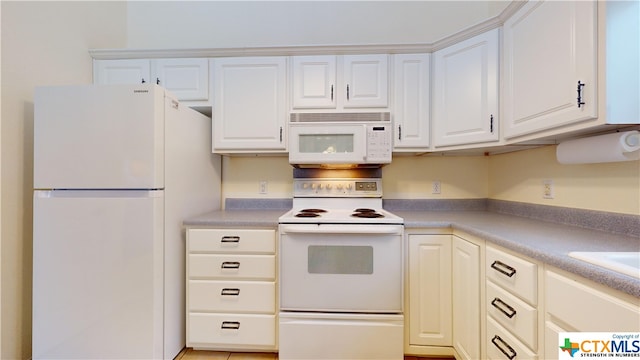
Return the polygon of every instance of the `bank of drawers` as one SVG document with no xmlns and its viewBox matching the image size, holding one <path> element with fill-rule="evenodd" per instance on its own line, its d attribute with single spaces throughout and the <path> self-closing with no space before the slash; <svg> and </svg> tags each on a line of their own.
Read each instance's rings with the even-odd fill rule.
<svg viewBox="0 0 640 360">
<path fill-rule="evenodd" d="M 486 279 L 487 335 L 486 343 L 487 355 L 490 359 L 524 359 L 537 358 L 538 344 L 538 268 L 536 264 L 493 247 L 487 246 L 486 251 Z"/>
<path fill-rule="evenodd" d="M 187 229 L 187 346 L 201 349 L 274 350 L 276 346 L 276 262 L 275 257 L 276 237 L 275 230 L 263 229 Z"/>
</svg>

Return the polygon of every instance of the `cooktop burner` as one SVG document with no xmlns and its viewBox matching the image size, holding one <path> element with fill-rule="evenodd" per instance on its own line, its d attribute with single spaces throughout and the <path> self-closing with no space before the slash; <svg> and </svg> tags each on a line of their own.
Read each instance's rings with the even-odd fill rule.
<svg viewBox="0 0 640 360">
<path fill-rule="evenodd" d="M 381 218 L 385 216 L 381 214 L 376 212 L 356 212 L 351 215 L 352 217 L 363 218 Z"/>
<path fill-rule="evenodd" d="M 303 209 L 299 211 L 302 213 L 323 213 L 327 212 L 327 210 L 321 209 L 307 208 L 309 209 Z"/>
<path fill-rule="evenodd" d="M 368 213 L 375 212 L 375 210 L 370 208 L 358 208 L 353 211 L 356 213 Z"/>
<path fill-rule="evenodd" d="M 354 210 L 353 214 L 351 214 L 352 217 L 363 218 L 380 218 L 385 216 L 373 209 L 367 208 L 359 208 Z"/>
</svg>

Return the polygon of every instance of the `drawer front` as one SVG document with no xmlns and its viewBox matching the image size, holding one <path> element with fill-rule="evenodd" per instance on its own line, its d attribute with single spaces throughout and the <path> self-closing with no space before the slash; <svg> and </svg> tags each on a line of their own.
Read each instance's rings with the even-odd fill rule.
<svg viewBox="0 0 640 360">
<path fill-rule="evenodd" d="M 530 350 L 507 331 L 499 325 L 491 317 L 487 317 L 487 337 L 486 341 L 487 359 L 498 360 L 538 359 L 538 355 Z"/>
<path fill-rule="evenodd" d="M 236 255 L 214 254 L 190 254 L 188 261 L 188 273 L 189 279 L 236 279 L 259 280 L 275 280 L 275 255 Z"/>
<path fill-rule="evenodd" d="M 187 232 L 188 252 L 203 252 L 244 253 L 248 252 L 255 253 L 262 253 L 275 254 L 275 230 L 259 229 L 189 229 Z"/>
<path fill-rule="evenodd" d="M 637 332 L 640 324 L 640 300 L 633 303 L 628 302 L 574 280 L 548 270 L 545 273 L 545 297 L 546 311 L 554 317 L 559 319 L 573 327 L 578 331 L 587 332 L 598 332 L 602 331 L 609 332 Z M 569 299 L 576 301 L 567 301 Z"/>
<path fill-rule="evenodd" d="M 192 312 L 204 312 L 209 311 L 222 312 L 275 313 L 275 301 L 276 295 L 274 282 L 258 281 L 220 281 L 198 280 L 191 280 L 188 282 L 189 290 L 188 310 Z"/>
<path fill-rule="evenodd" d="M 506 253 L 488 246 L 486 248 L 486 276 L 493 281 L 509 291 L 513 294 L 521 298 L 533 306 L 537 305 L 537 265 L 521 258 Z"/>
<path fill-rule="evenodd" d="M 275 337 L 276 324 L 275 315 L 219 314 L 188 314 L 189 322 L 187 332 L 187 346 L 191 347 L 219 345 L 221 346 L 246 345 L 254 346 L 275 347 Z"/>
<path fill-rule="evenodd" d="M 537 338 L 537 310 L 511 294 L 490 282 L 487 282 L 486 295 L 487 313 L 500 323 L 506 329 L 516 336 L 526 345 L 535 351 L 538 347 Z"/>
</svg>

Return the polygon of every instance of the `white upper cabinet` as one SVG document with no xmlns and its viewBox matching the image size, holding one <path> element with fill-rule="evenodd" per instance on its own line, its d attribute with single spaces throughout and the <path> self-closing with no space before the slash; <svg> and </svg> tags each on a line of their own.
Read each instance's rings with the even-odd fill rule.
<svg viewBox="0 0 640 360">
<path fill-rule="evenodd" d="M 304 56 L 292 56 L 292 106 L 293 110 L 302 109 L 336 109 L 334 110 L 377 108 L 388 108 L 388 72 L 388 55 L 384 55 Z"/>
<path fill-rule="evenodd" d="M 151 78 L 151 62 L 147 59 L 121 59 L 117 60 L 94 60 L 93 65 L 93 80 L 95 84 L 136 84 L 149 83 Z"/>
<path fill-rule="evenodd" d="M 209 99 L 209 60 L 205 58 L 193 58 L 191 59 L 160 59 L 152 61 L 152 74 L 155 74 L 155 82 L 176 95 L 180 100 L 193 101 L 203 101 Z"/>
<path fill-rule="evenodd" d="M 424 151 L 429 147 L 430 105 L 430 54 L 398 54 L 393 56 L 393 95 L 394 151 Z"/>
<path fill-rule="evenodd" d="M 108 60 L 94 60 L 94 84 L 124 84 L 155 83 L 169 90 L 181 101 L 207 102 L 209 98 L 209 58 L 177 58 L 173 59 L 130 59 Z"/>
<path fill-rule="evenodd" d="M 559 127 L 597 117 L 597 42 L 596 11 L 597 1 L 529 1 L 504 23 L 504 65 L 503 69 L 504 133 L 506 139 Z"/>
<path fill-rule="evenodd" d="M 286 151 L 285 127 L 287 118 L 286 99 L 286 73 L 287 57 L 231 57 L 229 58 L 218 58 L 213 60 L 214 102 L 213 109 L 213 151 L 224 153 L 254 152 L 258 150 L 262 152 L 281 152 Z"/>
<path fill-rule="evenodd" d="M 434 57 L 433 121 L 434 141 L 434 146 L 460 145 L 495 141 L 499 141 L 499 110 L 498 105 L 499 75 L 499 29 L 495 29 L 435 52 Z"/>
<path fill-rule="evenodd" d="M 380 108 L 384 108 L 388 107 L 388 55 L 349 55 L 343 57 L 343 62 L 344 78 L 343 89 L 346 93 L 343 97 L 345 108 L 365 108 L 369 107 Z"/>
<path fill-rule="evenodd" d="M 336 95 L 335 97 L 337 75 L 336 70 L 336 56 L 328 55 L 330 56 L 296 56 L 292 57 L 292 64 L 293 78 L 292 90 L 293 94 L 292 105 L 294 109 L 313 108 L 336 108 Z"/>
</svg>

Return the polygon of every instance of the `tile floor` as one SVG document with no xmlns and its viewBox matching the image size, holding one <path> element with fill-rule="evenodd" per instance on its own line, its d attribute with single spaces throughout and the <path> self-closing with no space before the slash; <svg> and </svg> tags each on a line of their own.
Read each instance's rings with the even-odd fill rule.
<svg viewBox="0 0 640 360">
<path fill-rule="evenodd" d="M 189 348 L 184 350 L 177 356 L 175 360 L 277 360 L 278 358 L 277 353 L 235 353 L 212 351 L 194 350 Z M 405 356 L 403 360 L 418 360 L 423 358 L 411 356 Z M 429 360 L 452 360 L 450 359 L 443 359 L 429 358 Z"/>
</svg>

